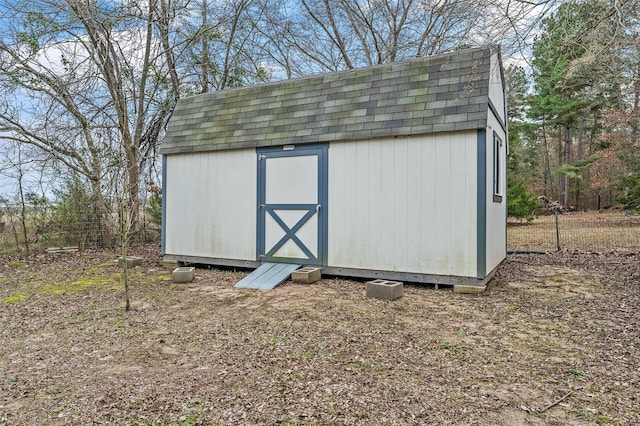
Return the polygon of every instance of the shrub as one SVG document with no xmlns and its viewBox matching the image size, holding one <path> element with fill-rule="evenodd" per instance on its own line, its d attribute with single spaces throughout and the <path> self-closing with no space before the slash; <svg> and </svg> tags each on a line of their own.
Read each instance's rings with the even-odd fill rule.
<svg viewBox="0 0 640 426">
<path fill-rule="evenodd" d="M 517 179 L 509 178 L 508 181 L 507 193 L 508 205 L 508 215 L 520 219 L 525 219 L 529 222 L 535 218 L 539 204 L 537 199 L 529 190 L 525 181 Z"/>
<path fill-rule="evenodd" d="M 151 223 L 157 225 L 161 225 L 162 221 L 162 191 L 160 187 L 152 180 L 147 180 L 145 183 L 147 187 L 147 191 L 150 195 L 147 200 L 147 204 L 145 207 L 145 212 Z"/>
<path fill-rule="evenodd" d="M 157 225 L 161 225 L 162 217 L 162 196 L 157 193 L 153 193 L 149 196 L 145 210 L 151 223 Z"/>
</svg>

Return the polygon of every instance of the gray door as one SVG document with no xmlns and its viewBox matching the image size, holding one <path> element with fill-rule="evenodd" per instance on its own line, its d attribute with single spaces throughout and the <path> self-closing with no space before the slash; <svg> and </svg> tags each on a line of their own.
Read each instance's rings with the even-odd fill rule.
<svg viewBox="0 0 640 426">
<path fill-rule="evenodd" d="M 261 261 L 319 265 L 326 264 L 327 234 L 327 145 L 306 145 L 298 147 L 290 146 L 258 149 L 258 220 L 257 253 Z"/>
</svg>

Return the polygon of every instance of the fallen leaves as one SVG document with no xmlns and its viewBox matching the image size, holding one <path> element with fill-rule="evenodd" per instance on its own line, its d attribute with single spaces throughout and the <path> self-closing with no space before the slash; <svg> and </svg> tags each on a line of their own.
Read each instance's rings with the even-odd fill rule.
<svg viewBox="0 0 640 426">
<path fill-rule="evenodd" d="M 30 297 L 0 305 L 0 424 L 73 424 L 88 423 L 149 424 L 523 424 L 612 422 L 626 425 L 640 421 L 637 390 L 640 386 L 638 316 L 640 255 L 564 253 L 509 256 L 484 295 L 473 297 L 407 284 L 404 299 L 391 303 L 365 298 L 363 283 L 329 278 L 311 286 L 286 283 L 269 292 L 233 289 L 233 285 L 246 273 L 229 270 L 198 269 L 195 282 L 185 284 L 168 283 L 155 246 L 142 246 L 132 253 L 145 259 L 132 288 L 133 311 L 124 313 L 117 267 L 108 264 L 113 254 L 100 251 L 9 259 L 0 269 L 0 298 L 26 294 Z M 63 294 L 37 291 L 47 285 L 63 288 L 74 282 L 88 283 L 78 291 Z M 26 262 L 29 267 L 13 268 L 8 262 Z"/>
</svg>

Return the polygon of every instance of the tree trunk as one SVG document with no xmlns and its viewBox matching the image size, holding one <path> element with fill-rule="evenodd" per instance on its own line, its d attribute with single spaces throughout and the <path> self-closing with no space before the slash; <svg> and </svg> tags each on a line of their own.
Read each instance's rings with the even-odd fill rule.
<svg viewBox="0 0 640 426">
<path fill-rule="evenodd" d="M 564 164 L 571 164 L 571 143 L 572 145 L 571 129 L 568 124 L 565 128 L 565 135 L 564 158 Z M 564 197 L 563 206 L 568 207 L 570 203 L 570 178 L 568 174 L 564 174 Z"/>
<path fill-rule="evenodd" d="M 550 196 L 555 199 L 556 198 L 554 189 L 551 171 L 550 158 L 549 145 L 547 137 L 547 133 L 546 129 L 543 124 L 543 134 L 544 156 L 544 187 L 549 190 Z"/>
<path fill-rule="evenodd" d="M 128 195 L 130 204 L 131 226 L 132 227 L 131 232 L 136 233 L 140 227 L 139 219 L 140 207 L 140 196 L 139 192 L 140 172 L 140 168 L 135 160 L 130 165 L 128 171 L 128 178 L 130 183 L 128 186 Z"/>
<path fill-rule="evenodd" d="M 579 125 L 576 155 L 575 161 L 579 161 L 583 159 L 583 152 L 584 130 L 584 115 L 581 114 L 579 118 Z M 576 205 L 575 203 L 576 210 L 581 211 L 585 210 L 584 205 L 582 198 L 583 196 L 581 190 L 582 182 L 578 182 L 576 190 Z M 583 182 L 585 176 L 583 174 Z"/>
<path fill-rule="evenodd" d="M 561 167 L 564 163 L 564 151 L 563 146 L 565 139 L 564 133 L 562 125 L 558 125 L 557 130 L 557 138 L 558 142 L 557 151 L 557 167 Z M 565 180 L 563 174 L 557 174 L 558 186 L 558 196 L 557 198 L 558 202 L 563 202 L 565 194 Z"/>
<path fill-rule="evenodd" d="M 638 64 L 635 75 L 634 84 L 633 107 L 631 115 L 631 141 L 634 146 L 637 144 L 638 134 L 638 128 L 640 120 L 640 64 Z"/>
<path fill-rule="evenodd" d="M 209 53 L 208 32 L 208 22 L 207 5 L 206 1 L 203 0 L 201 10 L 201 30 L 203 34 L 202 39 L 202 47 L 201 72 L 202 76 L 201 89 L 201 93 L 206 93 L 209 89 L 209 81 L 210 57 Z"/>
<path fill-rule="evenodd" d="M 160 0 L 160 15 L 158 19 L 158 25 L 161 36 L 162 47 L 164 56 L 167 62 L 168 73 L 170 74 L 172 90 L 176 101 L 179 97 L 179 79 L 176 68 L 174 55 L 173 54 L 172 47 L 169 38 L 170 25 L 169 12 L 166 0 Z"/>
<path fill-rule="evenodd" d="M 102 192 L 100 178 L 95 177 L 90 180 L 91 192 L 93 201 L 95 204 L 96 223 L 94 225 L 97 239 L 96 244 L 100 247 L 110 246 L 112 242 L 112 236 L 111 231 L 108 226 L 109 221 L 107 220 L 109 209 Z"/>
</svg>

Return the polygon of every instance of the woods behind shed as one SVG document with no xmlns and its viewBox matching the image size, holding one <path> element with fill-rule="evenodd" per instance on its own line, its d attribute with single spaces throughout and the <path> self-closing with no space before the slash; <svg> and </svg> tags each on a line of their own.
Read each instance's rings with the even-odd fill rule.
<svg viewBox="0 0 640 426">
<path fill-rule="evenodd" d="M 326 274 L 389 279 L 482 288 L 506 255 L 506 109 L 501 57 L 497 46 L 487 46 L 379 66 L 209 93 L 179 100 L 160 150 L 163 155 L 163 253 L 166 259 L 221 265 L 257 267 L 264 261 L 320 265 Z"/>
</svg>

